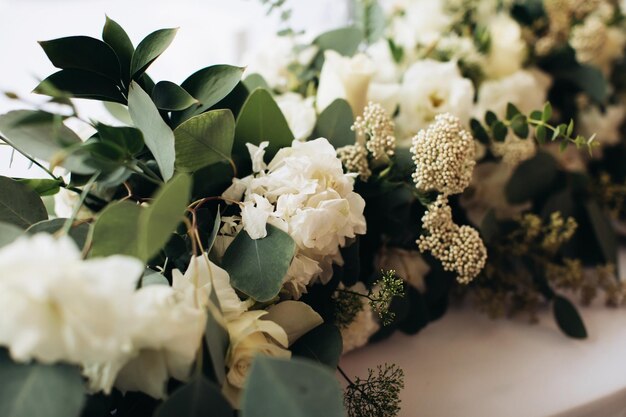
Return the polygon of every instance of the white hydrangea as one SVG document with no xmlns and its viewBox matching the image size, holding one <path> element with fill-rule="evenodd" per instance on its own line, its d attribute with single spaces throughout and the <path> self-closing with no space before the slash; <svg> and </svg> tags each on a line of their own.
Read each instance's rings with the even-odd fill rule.
<svg viewBox="0 0 626 417">
<path fill-rule="evenodd" d="M 399 96 L 400 111 L 396 123 L 402 138 L 407 139 L 415 135 L 418 131 L 427 127 L 434 120 L 436 115 L 443 113 L 451 113 L 458 117 L 463 125 L 467 125 L 471 115 L 474 97 L 474 88 L 472 82 L 461 75 L 456 62 L 440 62 L 428 59 L 417 62 L 410 67 L 405 74 Z"/>
<path fill-rule="evenodd" d="M 257 161 L 255 173 L 247 178 L 234 181 L 233 185 L 223 194 L 231 200 L 242 200 L 242 223 L 245 230 L 254 240 L 266 236 L 266 223 L 271 224 L 288 233 L 294 240 L 297 246 L 297 252 L 285 279 L 288 289 L 297 299 L 310 283 L 317 278 L 326 283 L 332 273 L 332 264 L 343 262 L 339 249 L 358 234 L 365 234 L 366 225 L 363 213 L 365 202 L 353 189 L 354 176 L 344 174 L 341 162 L 337 157 L 334 147 L 323 137 L 309 142 L 294 141 L 291 147 L 281 149 L 267 166 L 260 162 L 266 142 L 259 147 L 249 146 L 251 157 Z"/>
<path fill-rule="evenodd" d="M 33 236 L 20 238 L 0 250 L 0 303 L 2 310 L 0 317 L 0 345 L 6 346 L 16 361 L 28 361 L 33 359 L 46 363 L 61 361 L 78 364 L 86 362 L 106 360 L 117 355 L 121 349 L 128 348 L 131 335 L 127 325 L 131 298 L 144 266 L 134 258 L 119 256 L 83 261 L 79 250 L 71 239 L 66 236 L 55 238 L 47 234 L 38 234 Z"/>
<path fill-rule="evenodd" d="M 275 97 L 276 102 L 284 116 L 296 140 L 306 140 L 312 134 L 316 121 L 316 112 L 313 103 L 313 98 L 305 98 L 297 93 L 288 92 Z"/>
</svg>

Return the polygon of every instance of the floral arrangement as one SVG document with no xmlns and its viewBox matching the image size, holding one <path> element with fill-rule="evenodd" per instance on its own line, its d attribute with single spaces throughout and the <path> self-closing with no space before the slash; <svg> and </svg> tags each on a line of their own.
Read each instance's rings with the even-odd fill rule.
<svg viewBox="0 0 626 417">
<path fill-rule="evenodd" d="M 348 375 L 338 366 L 341 355 L 397 331 L 415 333 L 444 314 L 450 298 L 466 297 L 493 316 L 527 310 L 532 316 L 542 304 L 551 303 L 559 326 L 569 337 L 586 338 L 583 320 L 562 290 L 577 292 L 588 302 L 602 289 L 611 305 L 621 304 L 625 291 L 616 276 L 616 238 L 608 211 L 619 217 L 623 195 L 611 166 L 622 133 L 609 131 L 605 118 L 616 119 L 620 84 L 610 76 L 618 73 L 623 47 L 593 49 L 598 26 L 615 42 L 624 37 L 620 8 L 608 1 L 588 10 L 579 2 L 565 1 L 570 8 L 539 2 L 426 1 L 381 5 L 372 1 L 357 2 L 355 25 L 322 34 L 309 42 L 287 26 L 270 54 L 252 59 L 249 69 L 217 64 L 197 71 L 180 84 L 151 80 L 146 71 L 175 38 L 176 29 L 157 30 L 134 46 L 121 26 L 107 17 L 101 40 L 80 35 L 41 42 L 44 52 L 59 71 L 44 79 L 34 90 L 50 100 L 35 109 L 13 111 L 0 116 L 0 139 L 49 175 L 45 179 L 0 178 L 0 298 L 4 307 L 0 325 L 0 414 L 15 416 L 287 416 L 393 416 L 399 411 L 404 372 L 387 362 L 363 375 Z M 102 101 L 118 122 L 110 124 L 84 117 L 73 102 L 75 98 Z M 264 2 L 288 19 L 285 1 Z M 563 49 L 570 52 L 569 68 L 561 69 Z M 345 379 L 343 390 L 335 371 Z"/>
</svg>

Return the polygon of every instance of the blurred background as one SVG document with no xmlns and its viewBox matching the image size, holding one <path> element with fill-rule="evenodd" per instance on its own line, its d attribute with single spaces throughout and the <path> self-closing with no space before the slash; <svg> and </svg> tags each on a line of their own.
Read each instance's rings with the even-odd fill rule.
<svg viewBox="0 0 626 417">
<path fill-rule="evenodd" d="M 152 31 L 163 28 L 180 27 L 178 34 L 169 49 L 150 67 L 149 74 L 156 80 L 170 80 L 178 83 L 197 70 L 213 64 L 224 63 L 245 66 L 259 48 L 271 48 L 271 39 L 279 28 L 280 20 L 277 14 L 267 15 L 267 7 L 258 0 L 23 0 L 0 0 L 0 92 L 13 92 L 34 102 L 41 98 L 28 94 L 41 80 L 55 71 L 36 41 L 79 35 L 100 38 L 106 14 L 121 25 L 127 32 L 135 45 Z M 297 30 L 305 30 L 308 35 L 313 36 L 323 31 L 345 25 L 349 20 L 351 0 L 287 0 L 287 7 L 292 10 L 291 27 Z M 20 155 L 14 155 L 6 146 L 0 146 L 0 175 L 28 177 L 39 177 L 41 173 Z M 108 115 L 101 104 L 80 100 L 79 106 L 90 117 L 106 119 Z M 26 104 L 7 98 L 3 93 L 0 97 L 0 114 L 16 108 L 24 108 Z"/>
</svg>

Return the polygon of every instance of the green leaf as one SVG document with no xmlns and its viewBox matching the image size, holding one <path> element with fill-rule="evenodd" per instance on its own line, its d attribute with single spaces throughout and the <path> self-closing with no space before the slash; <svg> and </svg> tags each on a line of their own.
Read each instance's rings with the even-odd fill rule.
<svg viewBox="0 0 626 417">
<path fill-rule="evenodd" d="M 69 219 L 61 218 L 55 218 L 57 219 L 44 220 L 31 225 L 26 231 L 28 234 L 33 235 L 37 233 L 43 233 L 54 234 L 63 229 L 65 222 Z M 71 227 L 68 233 L 68 235 L 76 244 L 78 248 L 83 248 L 88 238 L 90 231 L 90 227 L 88 223 L 82 223 L 78 225 Z"/>
<path fill-rule="evenodd" d="M 570 137 L 572 135 L 574 128 L 574 120 L 572 119 L 570 119 L 570 121 L 567 127 L 566 133 L 565 133 L 567 137 Z"/>
<path fill-rule="evenodd" d="M 102 103 L 103 105 L 110 115 L 120 122 L 126 125 L 132 125 L 132 120 L 130 117 L 127 106 L 118 103 L 106 101 Z"/>
<path fill-rule="evenodd" d="M 254 73 L 246 77 L 243 82 L 248 91 L 253 91 L 258 88 L 263 88 L 269 90 L 270 87 L 265 80 L 260 74 Z"/>
<path fill-rule="evenodd" d="M 547 130 L 545 126 L 543 125 L 538 125 L 535 129 L 535 135 L 539 143 L 541 144 L 545 143 L 547 135 Z"/>
<path fill-rule="evenodd" d="M 235 131 L 235 151 L 246 153 L 245 143 L 251 143 L 258 146 L 262 141 L 269 141 L 269 144 L 267 153 L 269 158 L 281 148 L 290 146 L 294 138 L 286 120 L 280 109 L 268 91 L 263 89 L 256 89 L 248 98 L 244 104 L 237 119 Z"/>
<path fill-rule="evenodd" d="M 258 355 L 254 361 L 245 384 L 241 402 L 242 417 L 265 417 L 270 416 L 283 417 L 344 417 L 345 413 L 343 405 L 342 391 L 338 381 L 333 372 L 326 368 L 304 359 L 279 359 Z"/>
<path fill-rule="evenodd" d="M 121 69 L 122 79 L 126 82 L 128 82 L 130 78 L 130 70 L 131 62 L 135 49 L 129 37 L 123 28 L 118 23 L 106 16 L 106 20 L 102 34 L 103 41 L 111 47 L 117 56 Z"/>
<path fill-rule="evenodd" d="M 206 253 L 210 253 L 213 247 L 219 231 L 221 223 L 221 220 L 220 207 L 218 206 L 213 226 L 211 233 L 208 237 L 206 248 Z"/>
<path fill-rule="evenodd" d="M 470 121 L 470 127 L 473 135 L 480 143 L 485 144 L 489 144 L 489 136 L 487 132 L 478 119 L 472 118 Z"/>
<path fill-rule="evenodd" d="M 223 384 L 226 378 L 226 370 L 225 359 L 227 356 L 230 340 L 228 332 L 225 328 L 222 321 L 217 318 L 221 315 L 220 307 L 216 292 L 212 288 L 210 298 L 212 305 L 210 303 L 207 313 L 207 320 L 205 328 L 204 339 L 211 362 L 211 376 L 214 377 L 219 384 Z"/>
<path fill-rule="evenodd" d="M 138 79 L 147 69 L 169 46 L 173 40 L 176 34 L 178 29 L 163 29 L 155 31 L 144 38 L 138 45 L 131 59 L 131 71 L 130 69 L 131 78 Z"/>
<path fill-rule="evenodd" d="M 511 120 L 516 116 L 522 112 L 511 102 L 507 103 L 506 112 L 506 118 L 507 120 Z"/>
<path fill-rule="evenodd" d="M 0 222 L 0 248 L 7 245 L 11 243 L 20 236 L 23 234 L 23 230 L 16 226 L 10 223 Z"/>
<path fill-rule="evenodd" d="M 521 162 L 513 173 L 505 188 L 505 192 L 508 202 L 512 204 L 520 204 L 533 199 L 545 193 L 551 189 L 558 175 L 558 166 L 553 157 L 546 153 L 540 152 L 534 158 Z"/>
<path fill-rule="evenodd" d="M 595 236 L 602 253 L 605 262 L 610 263 L 618 267 L 618 242 L 615 230 L 612 226 L 610 221 L 608 215 L 604 213 L 598 204 L 595 200 L 588 200 L 584 205 Z"/>
<path fill-rule="evenodd" d="M 148 208 L 144 210 L 139 219 L 139 229 L 141 238 L 143 242 L 140 246 L 140 251 L 141 259 L 148 260 L 162 249 L 168 241 L 178 225 L 182 222 L 184 214 L 190 199 L 192 183 L 190 176 L 183 174 L 179 174 L 158 191 Z"/>
<path fill-rule="evenodd" d="M 177 127 L 174 132 L 175 138 L 176 160 L 176 169 L 183 172 L 194 172 L 199 169 L 218 162 L 230 161 L 235 131 L 235 120 L 230 110 L 214 110 L 192 117 Z"/>
<path fill-rule="evenodd" d="M 113 81 L 98 74 L 82 70 L 72 69 L 64 69 L 53 74 L 42 81 L 33 91 L 35 93 L 57 97 L 67 95 L 71 97 L 126 104 L 126 100 Z"/>
<path fill-rule="evenodd" d="M 497 122 L 498 121 L 498 117 L 497 116 L 493 111 L 487 111 L 485 114 L 485 121 L 486 125 L 492 128 L 493 124 Z"/>
<path fill-rule="evenodd" d="M 527 139 L 529 132 L 529 127 L 525 116 L 521 114 L 517 114 L 513 119 L 511 123 L 511 127 L 516 136 L 522 139 Z"/>
<path fill-rule="evenodd" d="M 540 121 L 542 116 L 542 111 L 536 110 L 535 110 L 530 113 L 530 119 L 538 121 Z"/>
<path fill-rule="evenodd" d="M 204 377 L 200 375 L 195 377 L 192 381 L 176 390 L 155 412 L 154 417 L 230 417 L 234 416 L 234 411 L 229 403 L 223 396 L 219 387 L 215 384 Z"/>
<path fill-rule="evenodd" d="M 333 50 L 344 56 L 351 56 L 355 54 L 360 44 L 364 38 L 363 32 L 357 27 L 352 26 L 337 29 L 326 32 L 318 36 L 313 42 L 313 44 L 319 47 L 320 51 L 329 50 Z"/>
<path fill-rule="evenodd" d="M 129 201 L 119 201 L 108 205 L 99 215 L 94 225 L 93 240 L 90 257 L 102 257 L 117 254 L 132 256 L 141 259 L 139 247 L 140 238 L 139 233 L 139 220 L 142 213 L 141 207 Z"/>
<path fill-rule="evenodd" d="M 156 285 L 164 285 L 169 286 L 169 282 L 166 277 L 162 274 L 158 272 L 148 268 L 147 267 L 141 279 L 140 286 L 142 288 L 147 286 Z"/>
<path fill-rule="evenodd" d="M 10 359 L 6 351 L 2 350 L 0 354 L 0 416 L 5 417 L 79 417 L 84 404 L 86 395 L 80 371 L 77 367 L 71 367 L 63 364 L 47 365 L 37 363 L 23 364 L 17 364 Z"/>
<path fill-rule="evenodd" d="M 229 272 L 231 283 L 235 288 L 256 300 L 262 302 L 268 301 L 275 297 L 280 291 L 283 281 L 295 252 L 296 247 L 294 241 L 288 234 L 277 228 L 268 224 L 266 238 L 252 240 L 246 231 L 241 231 L 225 252 L 222 262 L 222 267 Z"/>
<path fill-rule="evenodd" d="M 24 229 L 34 223 L 48 218 L 47 212 L 41 199 L 37 193 L 25 185 L 6 177 L 0 176 L 0 222 L 9 223 Z"/>
<path fill-rule="evenodd" d="M 39 196 L 51 196 L 58 193 L 60 189 L 61 182 L 57 180 L 51 179 L 28 179 L 17 179 L 17 181 L 27 186 L 31 189 L 35 191 Z"/>
<path fill-rule="evenodd" d="M 579 339 L 583 339 L 587 338 L 587 332 L 583 321 L 574 305 L 564 297 L 556 295 L 554 299 L 553 304 L 553 312 L 559 328 L 567 335 L 573 338 Z"/>
<path fill-rule="evenodd" d="M 500 121 L 496 121 L 492 126 L 492 131 L 494 138 L 494 140 L 498 142 L 502 142 L 505 140 L 508 133 L 508 129 L 504 123 Z"/>
<path fill-rule="evenodd" d="M 165 81 L 161 81 L 155 85 L 152 96 L 154 102 L 159 109 L 170 111 L 179 111 L 184 110 L 199 102 L 184 89 L 173 82 Z"/>
<path fill-rule="evenodd" d="M 140 129 L 143 134 L 145 143 L 154 156 L 165 181 L 169 180 L 174 175 L 175 153 L 175 143 L 174 134 L 167 124 L 163 120 L 158 110 L 152 101 L 150 97 L 137 83 L 133 81 L 130 87 L 128 101 L 130 115 L 136 127 Z"/>
<path fill-rule="evenodd" d="M 370 1 L 365 1 L 355 2 L 355 19 L 358 25 L 365 37 L 366 41 L 371 44 L 377 41 L 383 36 L 386 25 L 386 19 L 384 11 L 377 0 L 372 0 Z"/>
<path fill-rule="evenodd" d="M 600 69 L 589 65 L 580 65 L 567 70 L 559 74 L 561 78 L 569 80 L 575 84 L 595 102 L 599 104 L 603 104 L 607 101 L 608 91 L 607 81 Z"/>
<path fill-rule="evenodd" d="M 550 103 L 551 102 L 546 102 L 543 109 L 541 119 L 544 122 L 546 122 L 550 120 L 552 116 L 552 107 Z"/>
<path fill-rule="evenodd" d="M 183 112 L 173 115 L 173 121 L 179 123 L 193 116 L 201 113 L 209 109 L 218 103 L 228 95 L 235 87 L 239 82 L 245 68 L 226 65 L 214 65 L 200 70 L 193 74 L 184 81 L 181 86 L 201 103 L 200 106 L 195 106 L 188 109 Z"/>
<path fill-rule="evenodd" d="M 143 134 L 139 129 L 133 127 L 121 126 L 110 126 L 99 122 L 96 127 L 101 142 L 113 144 L 123 150 L 126 157 L 130 158 L 136 155 L 143 150 L 144 145 Z"/>
<path fill-rule="evenodd" d="M 44 51 L 54 66 L 61 69 L 71 69 L 82 70 L 95 73 L 108 78 L 116 82 L 120 79 L 120 64 L 117 56 L 112 48 L 105 43 L 97 39 L 85 36 L 75 36 L 46 41 L 39 42 Z"/>
<path fill-rule="evenodd" d="M 315 128 L 313 137 L 325 137 L 336 148 L 349 145 L 354 145 L 356 141 L 355 132 L 350 129 L 354 122 L 354 118 L 351 107 L 347 101 L 342 99 L 337 99 L 324 109 L 318 118 Z"/>
<path fill-rule="evenodd" d="M 325 323 L 310 331 L 302 337 L 294 344 L 289 348 L 294 355 L 311 359 L 327 366 L 334 371 L 337 367 L 342 353 L 343 343 L 340 330 L 334 325 Z"/>
</svg>

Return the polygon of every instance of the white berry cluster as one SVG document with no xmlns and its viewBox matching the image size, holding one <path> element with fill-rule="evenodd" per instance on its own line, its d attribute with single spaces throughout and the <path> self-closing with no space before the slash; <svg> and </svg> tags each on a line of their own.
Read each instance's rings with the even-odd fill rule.
<svg viewBox="0 0 626 417">
<path fill-rule="evenodd" d="M 421 130 L 413 139 L 411 150 L 416 169 L 413 175 L 413 179 L 418 189 L 424 191 L 435 190 L 447 196 L 460 193 L 469 185 L 475 163 L 475 147 L 473 137 L 462 125 L 458 118 L 448 113 L 436 115 L 434 123 L 425 130 Z"/>
<path fill-rule="evenodd" d="M 395 126 L 393 121 L 381 105 L 377 103 L 369 102 L 365 108 L 362 115 L 357 117 L 351 129 L 356 132 L 359 136 L 366 139 L 365 146 L 375 160 L 385 156 L 393 156 L 396 149 Z"/>
<path fill-rule="evenodd" d="M 451 210 L 446 196 L 440 195 L 435 202 L 431 204 L 422 219 L 423 227 L 428 231 L 428 235 L 423 235 L 416 241 L 421 252 L 428 251 L 441 262 L 444 270 L 456 272 L 458 282 L 464 284 L 471 282 L 481 271 L 485 265 L 487 257 L 487 250 L 477 230 L 469 226 L 459 226 L 453 222 Z"/>
<path fill-rule="evenodd" d="M 353 145 L 348 145 L 337 149 L 337 156 L 341 161 L 347 172 L 357 173 L 362 181 L 367 181 L 372 173 L 369 167 L 368 158 L 368 151 L 366 147 L 358 143 Z"/>
</svg>

